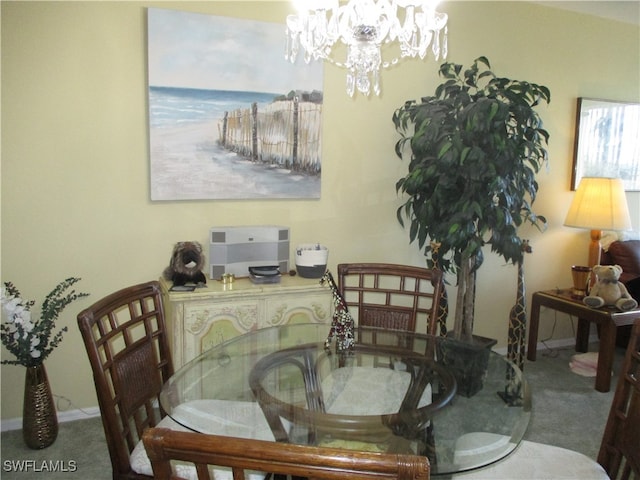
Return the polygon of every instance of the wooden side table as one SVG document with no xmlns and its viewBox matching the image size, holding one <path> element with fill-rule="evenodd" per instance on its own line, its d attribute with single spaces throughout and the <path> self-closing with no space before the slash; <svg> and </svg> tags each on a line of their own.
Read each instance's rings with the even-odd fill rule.
<svg viewBox="0 0 640 480">
<path fill-rule="evenodd" d="M 640 309 L 625 312 L 621 312 L 616 309 L 603 307 L 598 309 L 591 308 L 583 304 L 582 299 L 573 296 L 570 289 L 558 289 L 554 290 L 535 292 L 532 297 L 530 324 L 527 354 L 527 360 L 536 361 L 540 307 L 544 306 L 577 317 L 578 321 L 575 350 L 579 352 L 588 352 L 589 322 L 597 323 L 599 330 L 599 349 L 595 388 L 599 392 L 608 392 L 610 388 L 612 366 L 615 348 L 616 330 L 617 326 L 631 325 L 636 318 L 640 318 Z"/>
</svg>

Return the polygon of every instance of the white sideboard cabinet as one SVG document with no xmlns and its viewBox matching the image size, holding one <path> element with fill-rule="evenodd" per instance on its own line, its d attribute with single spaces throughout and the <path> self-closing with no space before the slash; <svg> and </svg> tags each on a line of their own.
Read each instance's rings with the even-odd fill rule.
<svg viewBox="0 0 640 480">
<path fill-rule="evenodd" d="M 172 283 L 162 278 L 160 280 L 169 331 L 174 364 L 177 369 L 211 347 L 240 334 L 257 329 L 291 323 L 326 323 L 329 327 L 332 316 L 332 296 L 328 285 L 320 285 L 319 279 L 307 279 L 297 276 L 283 275 L 279 284 L 254 284 L 247 278 L 236 279 L 233 283 L 225 284 L 217 280 L 209 280 L 206 286 L 191 292 L 182 292 L 170 291 Z"/>
</svg>

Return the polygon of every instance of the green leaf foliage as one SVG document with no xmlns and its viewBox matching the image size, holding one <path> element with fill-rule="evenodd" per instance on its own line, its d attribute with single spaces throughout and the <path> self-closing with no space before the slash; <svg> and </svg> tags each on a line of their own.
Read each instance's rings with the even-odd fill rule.
<svg viewBox="0 0 640 480">
<path fill-rule="evenodd" d="M 537 173 L 548 160 L 547 147 L 549 136 L 535 107 L 550 101 L 550 90 L 546 87 L 528 82 L 498 77 L 492 72 L 489 60 L 480 56 L 466 69 L 455 63 L 443 63 L 438 71 L 443 82 L 435 88 L 435 95 L 422 97 L 419 101 L 408 101 L 395 111 L 392 118 L 396 130 L 401 136 L 395 147 L 396 155 L 402 159 L 410 150 L 410 160 L 407 174 L 396 182 L 396 190 L 406 196 L 406 202 L 396 210 L 398 221 L 409 229 L 410 241 L 416 241 L 424 249 L 428 264 L 433 265 L 431 242 L 440 243 L 437 262 L 439 267 L 446 271 L 458 272 L 464 259 L 476 258 L 476 269 L 482 262 L 482 248 L 489 243 L 491 250 L 509 262 L 517 263 L 523 259 L 522 239 L 518 235 L 518 228 L 527 221 L 542 229 L 546 226 L 545 218 L 534 213 L 531 207 L 538 192 Z"/>
</svg>

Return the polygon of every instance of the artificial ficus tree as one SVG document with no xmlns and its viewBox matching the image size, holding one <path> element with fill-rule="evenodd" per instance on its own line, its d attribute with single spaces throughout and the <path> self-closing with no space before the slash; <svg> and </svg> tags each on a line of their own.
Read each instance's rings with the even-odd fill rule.
<svg viewBox="0 0 640 480">
<path fill-rule="evenodd" d="M 396 182 L 396 190 L 406 196 L 406 200 L 397 210 L 398 221 L 409 228 L 410 242 L 416 241 L 424 251 L 429 268 L 434 266 L 433 249 L 437 245 L 437 266 L 446 272 L 456 273 L 458 288 L 454 333 L 457 338 L 470 341 L 473 329 L 476 272 L 483 262 L 483 247 L 488 244 L 491 250 L 511 263 L 519 263 L 523 257 L 523 240 L 518 233 L 518 228 L 527 221 L 543 230 L 547 219 L 534 213 L 532 206 L 539 189 L 535 176 L 548 159 L 547 149 L 548 135 L 534 107 L 550 101 L 550 90 L 542 85 L 495 76 L 486 57 L 478 57 L 468 69 L 454 63 L 445 63 L 440 66 L 439 74 L 443 80 L 437 87 L 434 95 L 408 101 L 393 114 L 393 122 L 401 138 L 396 142 L 395 153 L 402 159 L 409 146 L 410 158 L 407 175 Z"/>
</svg>

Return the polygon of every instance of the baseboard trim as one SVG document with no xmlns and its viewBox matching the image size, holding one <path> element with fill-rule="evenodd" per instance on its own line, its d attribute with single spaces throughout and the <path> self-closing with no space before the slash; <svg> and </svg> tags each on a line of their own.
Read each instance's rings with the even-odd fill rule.
<svg viewBox="0 0 640 480">
<path fill-rule="evenodd" d="M 561 348 L 571 346 L 575 346 L 575 337 L 569 337 L 567 338 L 557 339 L 553 339 L 543 342 L 538 342 L 537 347 L 537 351 L 541 351 L 545 349 Z M 507 355 L 507 347 L 501 347 L 493 350 L 500 355 Z M 589 343 L 595 343 L 599 341 L 598 334 L 591 334 L 589 337 Z"/>
<path fill-rule="evenodd" d="M 99 407 L 88 407 L 88 408 L 63 411 L 57 413 L 58 417 L 58 422 L 61 423 L 78 420 L 100 417 L 100 412 Z M 18 430 L 22 428 L 22 417 L 4 420 L 0 421 L 0 431 L 5 432 L 5 431 Z"/>
</svg>

